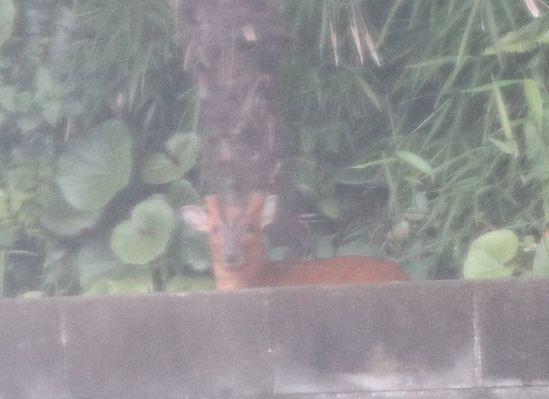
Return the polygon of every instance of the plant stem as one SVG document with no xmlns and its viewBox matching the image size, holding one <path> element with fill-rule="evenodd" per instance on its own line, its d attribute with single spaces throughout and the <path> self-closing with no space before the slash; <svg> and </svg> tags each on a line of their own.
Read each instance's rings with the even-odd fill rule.
<svg viewBox="0 0 549 399">
<path fill-rule="evenodd" d="M 162 274 L 161 261 L 151 262 L 151 275 L 153 284 L 153 288 L 154 292 L 160 292 L 164 291 L 164 283 Z"/>
<path fill-rule="evenodd" d="M 5 270 L 5 251 L 0 251 L 0 298 L 4 298 L 4 290 Z"/>
</svg>

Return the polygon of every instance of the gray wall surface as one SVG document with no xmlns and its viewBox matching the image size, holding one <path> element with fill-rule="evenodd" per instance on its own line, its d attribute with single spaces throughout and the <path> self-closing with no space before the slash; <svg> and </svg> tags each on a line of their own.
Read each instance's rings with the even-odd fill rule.
<svg viewBox="0 0 549 399">
<path fill-rule="evenodd" d="M 549 280 L 513 280 L 481 282 L 410 282 L 346 286 L 263 289 L 223 292 L 13 300 L 0 300 L 0 399 L 135 399 L 240 398 L 350 399 L 365 398 L 483 398 L 510 399 L 549 398 Z"/>
</svg>

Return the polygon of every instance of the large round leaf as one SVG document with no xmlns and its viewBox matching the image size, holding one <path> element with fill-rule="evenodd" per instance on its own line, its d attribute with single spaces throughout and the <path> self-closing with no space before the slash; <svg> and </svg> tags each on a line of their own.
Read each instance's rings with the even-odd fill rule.
<svg viewBox="0 0 549 399">
<path fill-rule="evenodd" d="M 130 131 L 122 122 L 117 120 L 108 120 L 81 136 L 76 137 L 70 140 L 61 156 L 58 164 L 57 181 L 67 201 L 75 208 L 81 210 L 94 210 L 102 208 L 109 200 L 129 182 L 132 164 Z"/>
<path fill-rule="evenodd" d="M 100 210 L 85 211 L 76 209 L 69 205 L 60 193 L 52 193 L 45 206 L 41 209 L 40 218 L 42 225 L 51 231 L 59 235 L 66 236 L 75 235 L 80 233 L 85 229 L 92 227 L 97 221 L 101 214 Z"/>
<path fill-rule="evenodd" d="M 12 0 L 0 0 L 0 47 L 10 38 L 13 26 L 15 15 L 15 8 Z"/>
<path fill-rule="evenodd" d="M 476 239 L 471 245 L 466 259 L 464 263 L 464 278 L 486 278 L 507 277 L 512 275 L 514 268 L 512 262 L 517 255 L 519 240 L 515 233 L 510 230 L 504 229 L 487 233 Z"/>
<path fill-rule="evenodd" d="M 125 263 L 134 264 L 144 264 L 148 263 L 164 252 L 169 240 L 175 224 L 175 218 L 173 210 L 163 199 L 153 198 L 144 201 L 139 204 L 133 209 L 130 219 L 121 223 L 115 227 L 111 239 L 111 246 L 116 255 Z"/>
<path fill-rule="evenodd" d="M 124 274 L 124 265 L 114 255 L 110 249 L 108 241 L 92 241 L 79 250 L 77 257 L 77 263 L 79 271 L 80 285 L 85 291 L 89 291 L 95 284 L 104 279 L 118 277 Z"/>
<path fill-rule="evenodd" d="M 192 134 L 175 134 L 167 141 L 164 152 L 154 153 L 148 156 L 143 162 L 141 170 L 141 178 L 143 182 L 150 184 L 164 184 L 182 177 L 186 171 L 193 167 L 197 160 L 199 153 L 200 143 L 198 137 Z"/>
</svg>

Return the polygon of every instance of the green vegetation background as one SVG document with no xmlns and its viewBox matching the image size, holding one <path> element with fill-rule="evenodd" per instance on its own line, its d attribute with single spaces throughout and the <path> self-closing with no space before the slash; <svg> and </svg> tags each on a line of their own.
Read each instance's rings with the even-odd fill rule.
<svg viewBox="0 0 549 399">
<path fill-rule="evenodd" d="M 288 55 L 282 62 L 278 101 L 288 129 L 283 135 L 289 151 L 281 162 L 289 182 L 281 200 L 302 222 L 286 224 L 288 241 L 272 239 L 272 258 L 348 254 L 392 256 L 416 279 L 547 275 L 549 268 L 545 234 L 549 209 L 549 126 L 548 119 L 549 11 L 537 0 L 277 0 L 291 36 Z M 175 43 L 173 12 L 168 1 L 129 0 L 109 1 L 0 0 L 0 296 L 61 295 L 211 288 L 211 281 L 204 276 L 210 262 L 203 237 L 193 236 L 180 225 L 177 209 L 182 205 L 201 202 L 201 132 L 197 124 L 200 106 L 195 83 L 183 69 L 185 43 Z"/>
</svg>

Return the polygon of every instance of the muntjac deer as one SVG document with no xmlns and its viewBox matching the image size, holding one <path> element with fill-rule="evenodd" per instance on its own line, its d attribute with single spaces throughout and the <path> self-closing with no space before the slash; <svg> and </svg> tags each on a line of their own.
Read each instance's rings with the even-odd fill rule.
<svg viewBox="0 0 549 399">
<path fill-rule="evenodd" d="M 407 280 L 410 278 L 394 262 L 371 257 L 355 256 L 346 256 L 300 262 L 272 262 L 268 260 L 261 237 L 261 229 L 271 223 L 274 217 L 276 206 L 276 196 L 264 197 L 261 193 L 254 192 L 249 195 L 248 202 L 245 207 L 233 204 L 220 205 L 217 195 L 207 196 L 205 202 L 206 213 L 202 208 L 195 206 L 184 206 L 181 210 L 182 219 L 195 230 L 208 233 L 213 260 L 213 265 L 216 287 L 222 289 L 231 289 L 253 287 L 282 286 L 291 286 L 313 284 L 337 284 Z"/>
</svg>

